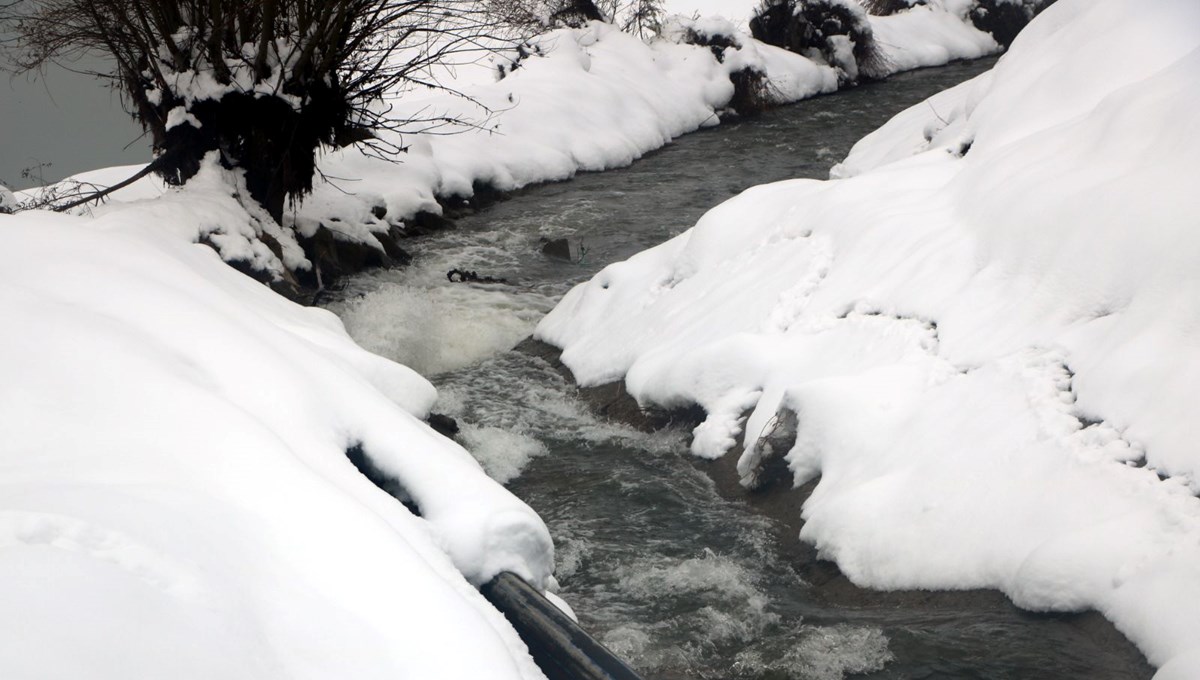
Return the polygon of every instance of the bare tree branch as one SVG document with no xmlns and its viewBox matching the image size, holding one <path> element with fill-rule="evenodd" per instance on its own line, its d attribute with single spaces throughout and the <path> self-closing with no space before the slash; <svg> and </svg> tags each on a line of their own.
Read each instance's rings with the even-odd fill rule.
<svg viewBox="0 0 1200 680">
<path fill-rule="evenodd" d="M 435 69 L 471 60 L 509 43 L 520 31 L 498 30 L 496 20 L 481 0 L 0 0 L 0 27 L 14 36 L 1 44 L 8 62 L 18 71 L 39 70 L 50 64 L 65 64 L 86 51 L 111 55 L 114 67 L 97 75 L 119 85 L 125 106 L 149 133 L 156 153 L 171 160 L 153 163 L 155 169 L 168 183 L 180 184 L 196 174 L 205 155 L 216 150 L 225 165 L 244 169 L 250 194 L 279 220 L 286 198 L 299 198 L 311 190 L 318 150 L 353 143 L 369 143 L 378 152 L 400 149 L 380 140 L 383 132 L 426 131 L 464 123 L 453 116 L 396 117 L 384 100 L 418 87 L 455 91 L 437 80 Z"/>
<path fill-rule="evenodd" d="M 165 156 L 160 156 L 129 178 L 111 186 L 95 191 L 77 199 L 61 205 L 55 205 L 51 208 L 58 212 L 65 212 L 89 203 L 101 201 L 109 195 L 131 185 L 141 179 L 157 171 L 161 165 L 165 164 Z"/>
</svg>

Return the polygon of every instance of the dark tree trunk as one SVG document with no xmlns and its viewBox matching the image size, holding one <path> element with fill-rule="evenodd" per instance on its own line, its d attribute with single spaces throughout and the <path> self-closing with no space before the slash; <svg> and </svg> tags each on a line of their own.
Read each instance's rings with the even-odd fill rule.
<svg viewBox="0 0 1200 680">
<path fill-rule="evenodd" d="M 227 168 L 243 170 L 249 195 L 264 208 L 277 222 L 281 221 L 287 200 L 305 195 L 311 191 L 315 169 L 317 151 L 322 144 L 333 144 L 348 133 L 341 123 L 346 116 L 337 109 L 345 104 L 332 87 L 324 96 L 310 97 L 306 105 L 298 109 L 285 99 L 273 96 L 259 97 L 243 93 L 230 93 L 217 100 L 198 101 L 192 104 L 188 111 L 200 126 L 185 122 L 163 132 L 156 141 L 161 153 L 175 159 L 158 172 L 167 182 L 176 185 L 184 183 L 198 172 L 204 156 L 212 151 L 219 151 L 222 164 Z"/>
</svg>

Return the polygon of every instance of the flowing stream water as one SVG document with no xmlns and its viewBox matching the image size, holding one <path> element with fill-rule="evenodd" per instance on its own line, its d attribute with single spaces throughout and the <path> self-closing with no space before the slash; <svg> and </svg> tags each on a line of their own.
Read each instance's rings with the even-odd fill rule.
<svg viewBox="0 0 1200 680">
<path fill-rule="evenodd" d="M 511 350 L 568 289 L 606 266 L 690 228 L 707 209 L 753 185 L 797 177 L 823 178 L 854 142 L 906 107 L 987 69 L 993 59 L 909 73 L 686 136 L 624 169 L 580 176 L 571 181 L 534 187 L 458 222 L 457 229 L 414 240 L 412 266 L 356 276 L 328 306 L 343 318 L 350 333 L 367 348 L 411 366 L 433 380 L 441 392 L 437 409 L 460 420 L 460 440 L 493 475 L 541 514 L 555 537 L 560 595 L 572 605 L 585 627 L 649 678 L 993 678 L 997 679 L 1149 677 L 1152 672 L 1133 647 L 1095 615 L 1041 616 L 1020 612 L 996 593 L 878 595 L 832 580 L 824 585 L 802 577 L 795 555 L 781 548 L 776 525 L 741 501 L 725 499 L 688 458 L 685 431 L 648 434 L 596 418 L 557 369 L 544 359 Z M 540 238 L 575 238 L 584 248 L 579 262 L 554 261 L 541 253 Z M 449 283 L 445 274 L 455 267 L 509 280 L 501 285 Z"/>
</svg>

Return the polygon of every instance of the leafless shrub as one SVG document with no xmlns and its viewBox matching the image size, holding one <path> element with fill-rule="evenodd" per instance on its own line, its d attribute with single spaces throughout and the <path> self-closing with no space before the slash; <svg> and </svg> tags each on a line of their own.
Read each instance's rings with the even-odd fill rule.
<svg viewBox="0 0 1200 680">
<path fill-rule="evenodd" d="M 927 0 L 859 0 L 860 3 L 869 14 L 879 16 L 886 16 L 910 9 L 915 6 L 925 5 Z"/>
<path fill-rule="evenodd" d="M 108 72 L 94 74 L 117 84 L 131 113 L 150 134 L 158 157 L 155 169 L 168 183 L 180 184 L 196 174 L 206 153 L 217 151 L 226 166 L 244 169 L 249 194 L 279 220 L 286 200 L 311 192 L 317 150 L 363 142 L 387 153 L 377 133 L 386 129 L 409 132 L 458 123 L 437 115 L 405 119 L 393 118 L 384 98 L 413 87 L 444 88 L 433 75 L 435 67 L 474 59 L 498 44 L 489 14 L 477 0 L 16 0 L 0 6 L 0 26 L 12 36 L 5 43 L 8 60 L 19 71 L 38 70 L 51 63 L 68 63 L 86 51 L 110 55 L 116 65 Z"/>
<path fill-rule="evenodd" d="M 566 27 L 579 27 L 590 21 L 601 21 L 614 24 L 623 31 L 644 37 L 650 37 L 658 34 L 665 11 L 662 0 L 484 0 L 489 12 L 501 24 L 535 30 Z"/>
<path fill-rule="evenodd" d="M 873 31 L 865 9 L 853 0 L 762 0 L 750 21 L 751 33 L 756 39 L 807 56 L 819 59 L 837 68 L 842 82 L 849 82 L 884 77 L 887 71 L 886 59 L 875 43 Z"/>
<path fill-rule="evenodd" d="M 976 0 L 968 15 L 974 25 L 980 30 L 991 34 L 998 43 L 1006 48 L 1011 45 L 1020 31 L 1039 13 L 1054 2 L 1054 0 Z"/>
</svg>

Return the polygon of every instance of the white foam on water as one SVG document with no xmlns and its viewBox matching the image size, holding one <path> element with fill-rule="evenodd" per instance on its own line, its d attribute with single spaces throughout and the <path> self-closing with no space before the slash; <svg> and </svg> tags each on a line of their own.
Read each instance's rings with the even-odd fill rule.
<svg viewBox="0 0 1200 680">
<path fill-rule="evenodd" d="M 847 625 L 811 628 L 798 646 L 784 655 L 783 666 L 789 673 L 813 680 L 839 680 L 849 673 L 862 673 L 880 670 L 893 658 L 888 646 L 888 640 L 880 629 Z"/>
<path fill-rule="evenodd" d="M 584 535 L 577 529 L 567 533 L 560 531 L 555 534 L 556 577 L 562 581 L 566 581 L 576 574 L 580 568 L 591 555 L 592 547 Z"/>
<path fill-rule="evenodd" d="M 543 427 L 546 432 L 561 434 L 568 431 L 575 438 L 593 444 L 611 443 L 639 449 L 649 453 L 661 454 L 681 450 L 684 445 L 685 433 L 668 430 L 647 433 L 627 425 L 605 420 L 594 413 L 589 405 L 557 389 L 546 389 L 533 394 L 529 404 L 539 416 L 545 417 L 550 427 Z"/>
<path fill-rule="evenodd" d="M 700 557 L 664 563 L 640 563 L 627 566 L 620 583 L 627 591 L 646 597 L 700 593 L 712 593 L 727 599 L 752 599 L 761 597 L 752 582 L 749 572 L 733 559 L 706 549 Z"/>
<path fill-rule="evenodd" d="M 470 365 L 513 347 L 531 332 L 544 310 L 532 306 L 524 299 L 507 291 L 466 284 L 452 284 L 422 287 L 400 284 L 386 284 L 359 297 L 330 304 L 329 308 L 341 317 L 350 335 L 365 348 L 411 367 L 423 375 L 430 376 Z"/>
<path fill-rule="evenodd" d="M 626 624 L 612 629 L 601 637 L 601 642 L 620 657 L 628 660 L 643 672 L 661 669 L 689 669 L 693 667 L 695 654 L 690 650 L 680 647 L 658 645 L 659 633 L 652 629 L 648 631 L 645 627 L 635 624 Z M 686 676 L 675 677 L 691 677 L 690 673 Z"/>
<path fill-rule="evenodd" d="M 482 465 L 489 476 L 501 483 L 507 483 L 518 476 L 533 457 L 545 454 L 547 450 L 546 446 L 535 438 L 525 434 L 497 427 L 462 424 L 458 437 L 460 441 Z"/>
<path fill-rule="evenodd" d="M 595 415 L 590 406 L 577 399 L 556 369 L 539 359 L 515 353 L 498 356 L 484 361 L 488 364 L 462 373 L 448 373 L 440 376 L 437 410 L 478 426 L 499 428 L 545 441 L 568 436 L 579 445 L 615 444 L 632 447 L 651 453 L 660 454 L 684 450 L 684 433 L 673 431 L 645 433 L 628 426 L 607 421 Z"/>
<path fill-rule="evenodd" d="M 677 622 L 691 629 L 694 641 L 706 644 L 739 641 L 748 642 L 763 634 L 768 627 L 779 623 L 780 616 L 768 610 L 769 599 L 754 584 L 755 575 L 735 560 L 706 549 L 701 557 L 664 562 L 660 559 L 635 562 L 618 569 L 620 588 L 630 596 L 652 600 L 674 600 L 696 606 L 695 611 L 686 617 L 679 617 Z"/>
<path fill-rule="evenodd" d="M 730 669 L 734 677 L 759 677 L 767 673 L 771 677 L 799 680 L 840 680 L 850 674 L 858 674 L 882 670 L 893 658 L 888 646 L 888 640 L 881 629 L 842 624 L 828 627 L 802 626 L 796 630 L 791 643 L 780 652 L 779 640 L 771 644 L 755 644 L 738 653 Z"/>
<path fill-rule="evenodd" d="M 624 658 L 641 657 L 651 645 L 652 639 L 650 634 L 640 627 L 634 624 L 630 624 L 614 628 L 603 635 L 601 642 L 618 656 Z"/>
<path fill-rule="evenodd" d="M 746 602 L 747 606 L 743 611 L 723 609 L 711 606 L 704 607 L 698 613 L 703 632 L 698 641 L 706 644 L 733 642 L 748 642 L 762 635 L 768 626 L 779 622 L 780 616 L 766 611 L 767 602 L 766 598 L 754 598 Z"/>
<path fill-rule="evenodd" d="M 362 273 L 354 278 L 344 298 L 326 305 L 341 318 L 351 336 L 364 348 L 407 365 L 428 377 L 475 364 L 509 349 L 530 335 L 535 325 L 553 305 L 562 291 L 541 291 L 524 285 L 506 273 L 520 268 L 521 256 L 537 247 L 530 237 L 507 228 L 487 231 L 449 232 L 421 242 L 419 257 L 410 265 L 400 269 Z M 447 274 L 454 269 L 475 272 L 481 277 L 507 278 L 508 283 L 490 284 L 451 282 Z"/>
</svg>

